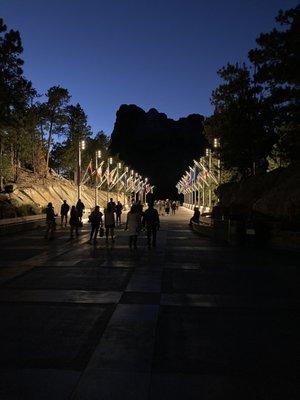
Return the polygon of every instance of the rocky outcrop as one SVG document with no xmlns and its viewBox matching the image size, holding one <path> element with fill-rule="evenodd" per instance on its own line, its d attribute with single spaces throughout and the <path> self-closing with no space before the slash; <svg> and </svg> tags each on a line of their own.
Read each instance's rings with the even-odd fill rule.
<svg viewBox="0 0 300 400">
<path fill-rule="evenodd" d="M 194 158 L 198 158 L 204 151 L 204 149 L 207 144 L 203 131 L 203 125 L 204 117 L 198 114 L 192 114 L 180 119 L 176 121 L 167 117 L 167 115 L 152 108 L 147 112 L 135 105 L 122 105 L 117 112 L 116 120 L 111 137 L 111 151 L 116 154 L 119 154 L 120 158 L 144 175 L 150 178 L 151 183 L 155 185 L 155 192 L 157 196 L 165 197 L 176 196 L 177 192 L 175 186 L 182 174 Z"/>
<path fill-rule="evenodd" d="M 31 173 L 23 171 L 19 181 L 12 193 L 0 194 L 0 218 L 9 218 L 18 216 L 18 210 L 23 207 L 31 207 L 29 213 L 34 214 L 41 213 L 48 203 L 52 202 L 55 208 L 55 212 L 59 212 L 63 200 L 67 200 L 69 205 L 74 205 L 77 201 L 77 188 L 74 183 L 57 175 L 54 175 L 48 178 L 42 179 Z M 94 189 L 90 188 L 86 186 L 82 186 L 82 193 L 81 198 L 87 208 L 92 208 L 95 202 Z M 107 198 L 106 192 L 99 191 L 99 206 L 104 207 Z M 111 194 L 116 200 L 116 193 Z"/>
<path fill-rule="evenodd" d="M 292 226 L 299 230 L 300 222 L 300 166 L 298 162 L 286 168 L 280 168 L 264 174 L 255 176 L 238 183 L 228 183 L 220 186 L 217 190 L 217 194 L 220 199 L 220 204 L 223 209 L 231 210 L 231 212 L 242 214 L 246 218 L 257 216 L 268 221 L 278 222 L 282 226 Z"/>
</svg>

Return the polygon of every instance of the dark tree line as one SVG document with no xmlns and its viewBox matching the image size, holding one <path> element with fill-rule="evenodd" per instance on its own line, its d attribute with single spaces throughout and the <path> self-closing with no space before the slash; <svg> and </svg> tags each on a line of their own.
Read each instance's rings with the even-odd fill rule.
<svg viewBox="0 0 300 400">
<path fill-rule="evenodd" d="M 276 19 L 277 27 L 270 32 L 261 34 L 256 40 L 257 48 L 250 50 L 248 55 L 249 61 L 247 65 L 229 64 L 217 71 L 223 82 L 212 94 L 212 103 L 214 107 L 214 114 L 206 120 L 205 125 L 209 140 L 216 136 L 220 139 L 220 155 L 223 167 L 231 171 L 233 177 L 245 177 L 265 170 L 269 167 L 285 166 L 292 162 L 299 160 L 300 142 L 299 136 L 300 102 L 300 5 L 295 8 L 285 11 L 280 11 Z"/>
<path fill-rule="evenodd" d="M 24 63 L 21 57 L 23 50 L 20 32 L 13 30 L 9 30 L 2 19 L 0 19 L 0 168 L 1 188 L 6 180 L 18 181 L 20 168 L 26 168 L 44 177 L 49 173 L 49 168 L 54 168 L 66 177 L 73 179 L 79 140 L 86 139 L 87 143 L 87 148 L 83 155 L 83 166 L 88 164 L 90 159 L 94 157 L 96 149 L 104 154 L 108 152 L 109 139 L 103 132 L 93 135 L 87 120 L 87 116 L 80 104 L 74 105 L 70 104 L 71 95 L 67 89 L 59 86 L 49 88 L 43 99 L 33 87 L 31 82 L 25 78 L 22 67 Z"/>
</svg>

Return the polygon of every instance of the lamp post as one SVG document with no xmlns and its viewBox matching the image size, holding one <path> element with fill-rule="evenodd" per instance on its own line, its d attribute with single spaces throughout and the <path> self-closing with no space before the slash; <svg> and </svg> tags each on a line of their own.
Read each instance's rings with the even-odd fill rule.
<svg viewBox="0 0 300 400">
<path fill-rule="evenodd" d="M 117 178 L 116 178 L 118 182 L 119 176 L 119 170 L 121 170 L 122 166 L 121 162 L 118 162 L 117 167 Z M 117 182 L 116 186 L 117 184 L 117 201 L 118 203 L 119 195 L 119 185 Z"/>
<path fill-rule="evenodd" d="M 207 148 L 206 151 L 206 156 L 208 157 L 208 161 L 209 177 L 209 193 L 208 204 L 209 208 L 211 208 L 212 202 L 212 198 L 211 177 L 211 167 L 212 163 L 211 154 L 211 150 Z"/>
<path fill-rule="evenodd" d="M 220 157 L 218 153 L 217 162 L 217 166 L 218 172 L 217 170 L 218 174 L 217 174 L 218 176 L 218 183 L 220 186 L 221 180 L 221 168 Z M 213 142 L 215 150 L 216 148 L 217 150 L 220 146 L 220 143 L 218 138 L 214 138 L 214 142 Z"/>
<path fill-rule="evenodd" d="M 83 140 L 79 140 L 78 145 L 77 164 L 77 196 L 78 200 L 81 199 L 81 151 L 84 150 L 85 150 L 85 141 Z"/>
<path fill-rule="evenodd" d="M 125 167 L 125 174 L 124 179 L 125 177 L 124 183 L 125 181 L 124 188 L 124 199 L 123 204 L 124 202 L 124 208 L 125 206 L 126 200 L 127 184 L 127 175 L 129 171 L 129 168 L 127 167 Z"/>
<path fill-rule="evenodd" d="M 144 196 L 144 203 L 146 203 L 147 199 L 146 197 L 147 193 L 146 193 L 148 181 L 148 180 L 147 176 L 145 179 L 145 183 Z"/>
<path fill-rule="evenodd" d="M 111 166 L 113 162 L 113 158 L 111 157 L 108 158 L 107 173 L 107 204 L 109 199 L 110 182 L 110 164 Z"/>
<path fill-rule="evenodd" d="M 101 150 L 97 150 L 95 153 L 95 167 L 96 171 L 95 180 L 95 208 L 98 204 L 98 159 L 102 158 L 101 157 Z"/>
</svg>

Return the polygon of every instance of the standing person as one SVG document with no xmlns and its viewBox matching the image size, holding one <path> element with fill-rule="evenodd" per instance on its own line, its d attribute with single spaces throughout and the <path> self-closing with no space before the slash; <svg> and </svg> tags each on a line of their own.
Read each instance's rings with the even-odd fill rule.
<svg viewBox="0 0 300 400">
<path fill-rule="evenodd" d="M 106 231 L 105 232 L 106 238 L 106 242 L 108 242 L 109 234 L 110 232 L 112 242 L 114 242 L 114 234 L 115 222 L 114 209 L 110 201 L 107 205 L 107 207 L 104 211 L 105 223 L 105 227 Z"/>
<path fill-rule="evenodd" d="M 150 248 L 152 244 L 153 247 L 157 246 L 156 245 L 156 238 L 157 230 L 159 230 L 160 223 L 158 211 L 154 208 L 153 203 L 149 203 L 148 208 L 144 213 L 143 215 L 143 219 L 142 224 L 144 228 L 146 226 L 148 247 Z"/>
<path fill-rule="evenodd" d="M 68 214 L 70 208 L 66 200 L 64 200 L 62 205 L 61 206 L 61 226 L 65 225 L 65 227 L 67 226 Z"/>
<path fill-rule="evenodd" d="M 70 214 L 70 218 L 69 222 L 70 226 L 70 234 L 71 240 L 73 237 L 73 233 L 75 229 L 76 237 L 78 236 L 79 219 L 77 210 L 75 206 L 73 205 L 71 208 Z"/>
<path fill-rule="evenodd" d="M 192 222 L 193 223 L 199 224 L 200 222 L 200 212 L 198 207 L 196 205 L 194 208 L 194 214 L 192 218 L 191 217 L 189 225 L 192 226 Z"/>
<path fill-rule="evenodd" d="M 177 202 L 173 201 L 171 207 L 172 211 L 172 215 L 175 215 L 176 207 L 176 203 Z"/>
<path fill-rule="evenodd" d="M 161 200 L 162 210 L 162 214 L 160 215 L 164 216 L 165 206 L 166 202 L 163 200 Z"/>
<path fill-rule="evenodd" d="M 116 212 L 116 204 L 113 200 L 113 198 L 110 198 L 110 202 L 107 204 L 110 204 L 111 208 L 112 208 L 113 212 Z"/>
<path fill-rule="evenodd" d="M 163 205 L 161 200 L 159 200 L 158 203 L 158 211 L 159 215 L 162 215 Z"/>
<path fill-rule="evenodd" d="M 116 207 L 115 206 L 116 214 L 116 223 L 117 225 L 121 225 L 121 216 L 123 208 L 123 206 L 120 201 L 118 201 Z"/>
<path fill-rule="evenodd" d="M 170 209 L 170 203 L 168 199 L 167 199 L 165 203 L 165 211 L 167 215 L 169 215 Z"/>
<path fill-rule="evenodd" d="M 91 224 L 91 230 L 89 243 L 90 242 L 91 244 L 92 240 L 93 238 L 95 243 L 96 241 L 97 235 L 101 224 L 102 227 L 103 225 L 102 218 L 103 214 L 100 211 L 100 207 L 98 206 L 96 206 L 94 212 L 93 210 L 91 214 L 89 217 L 89 221 Z"/>
<path fill-rule="evenodd" d="M 46 223 L 47 227 L 45 235 L 45 238 L 48 239 L 48 235 L 49 235 L 49 239 L 53 239 L 56 226 L 54 209 L 52 203 L 50 203 L 52 202 L 48 203 L 46 210 Z"/>
<path fill-rule="evenodd" d="M 79 222 L 82 223 L 82 218 L 85 207 L 84 203 L 79 199 L 76 205 L 77 214 L 79 219 Z"/>
<path fill-rule="evenodd" d="M 131 209 L 128 213 L 127 215 L 127 219 L 125 229 L 125 231 L 128 231 L 129 235 L 129 246 L 131 250 L 133 245 L 135 250 L 136 248 L 137 250 L 137 238 L 139 233 L 141 229 L 141 215 L 138 211 L 138 209 L 137 205 L 132 205 Z"/>
</svg>

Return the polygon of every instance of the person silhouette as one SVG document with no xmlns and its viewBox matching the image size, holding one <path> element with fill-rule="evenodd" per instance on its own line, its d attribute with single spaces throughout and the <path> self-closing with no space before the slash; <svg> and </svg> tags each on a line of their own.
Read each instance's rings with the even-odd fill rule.
<svg viewBox="0 0 300 400">
<path fill-rule="evenodd" d="M 142 222 L 143 227 L 146 227 L 148 248 L 149 247 L 150 249 L 151 245 L 154 247 L 156 246 L 156 242 L 157 230 L 159 230 L 160 224 L 159 216 L 158 212 L 154 207 L 153 203 L 149 203 L 148 205 L 148 209 L 144 212 Z"/>
<path fill-rule="evenodd" d="M 67 202 L 68 201 L 64 200 L 62 205 L 61 206 L 61 226 L 65 225 L 65 227 L 67 226 L 68 214 L 70 207 L 67 203 Z"/>
</svg>

